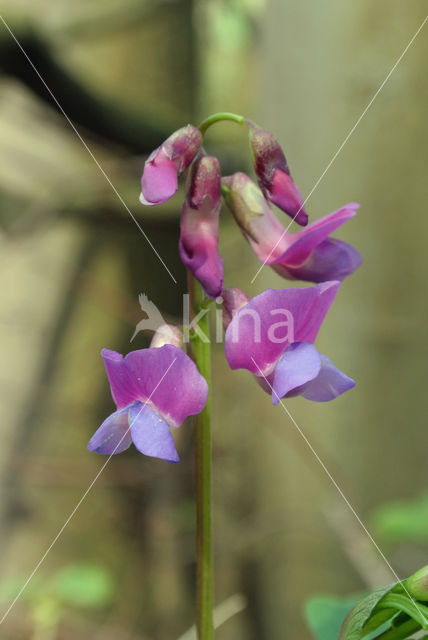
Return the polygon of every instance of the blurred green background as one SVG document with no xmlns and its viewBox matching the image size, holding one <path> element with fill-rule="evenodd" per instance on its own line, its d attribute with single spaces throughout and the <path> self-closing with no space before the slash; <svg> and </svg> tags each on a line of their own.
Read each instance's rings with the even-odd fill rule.
<svg viewBox="0 0 428 640">
<path fill-rule="evenodd" d="M 147 346 L 150 336 L 139 334 L 130 346 L 130 337 L 142 316 L 137 294 L 145 292 L 170 320 L 179 319 L 186 278 L 177 253 L 180 195 L 159 208 L 143 208 L 138 202 L 140 176 L 146 155 L 174 129 L 222 109 L 244 114 L 278 135 L 302 194 L 306 197 L 425 17 L 427 2 L 315 0 L 89 0 L 2 0 L 0 12 L 177 280 L 175 285 L 4 26 L 0 23 L 1 354 L 0 543 L 0 602 L 4 612 L 106 460 L 86 451 L 87 440 L 113 407 L 99 351 L 104 346 L 122 352 Z M 424 28 L 306 205 L 312 220 L 355 200 L 362 204 L 359 215 L 336 235 L 359 248 L 364 265 L 345 282 L 319 336 L 318 348 L 358 382 L 353 391 L 326 405 L 291 398 L 287 407 L 401 578 L 428 562 L 427 413 L 427 130 L 428 90 L 426 80 L 428 33 Z M 214 353 L 214 418 L 216 603 L 233 598 L 243 610 L 218 628 L 218 640 L 312 639 L 303 615 L 304 602 L 315 594 L 349 595 L 395 581 L 392 574 L 281 407 L 274 407 L 245 371 L 229 371 L 219 344 Z M 2 639 L 166 640 L 179 638 L 194 622 L 193 431 L 189 422 L 176 434 L 182 462 L 176 466 L 143 457 L 132 450 L 112 459 L 42 565 L 27 595 L 19 599 L 0 629 Z M 289 285 L 267 267 L 251 285 L 259 264 L 224 209 L 221 226 L 221 249 L 226 265 L 226 285 L 241 286 L 249 295 Z M 224 172 L 250 168 L 244 129 L 224 122 L 208 132 L 205 148 L 219 154 Z"/>
</svg>

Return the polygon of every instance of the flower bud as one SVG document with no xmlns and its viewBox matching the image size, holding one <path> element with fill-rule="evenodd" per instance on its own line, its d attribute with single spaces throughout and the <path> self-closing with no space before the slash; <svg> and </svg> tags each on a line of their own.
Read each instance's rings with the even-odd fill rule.
<svg viewBox="0 0 428 640">
<path fill-rule="evenodd" d="M 240 289 L 236 287 L 231 287 L 224 290 L 223 295 L 223 323 L 225 330 L 232 320 L 235 313 L 236 313 L 249 302 L 250 298 Z"/>
<path fill-rule="evenodd" d="M 183 344 L 183 337 L 181 329 L 177 326 L 168 324 L 164 324 L 159 327 L 156 331 L 153 336 L 150 344 L 150 348 L 157 348 L 161 347 L 165 345 L 172 345 L 182 350 Z"/>
<path fill-rule="evenodd" d="M 140 197 L 140 203 L 147 205 L 154 205 L 164 202 L 172 197 L 178 189 L 178 175 L 188 168 L 201 148 L 203 138 L 200 130 L 190 124 L 174 132 L 167 140 L 150 155 L 145 164 L 141 181 L 142 191 Z"/>
<path fill-rule="evenodd" d="M 405 585 L 407 590 L 410 594 L 413 597 L 417 600 L 424 601 L 428 601 L 428 565 L 426 565 L 411 576 L 405 581 Z"/>
<path fill-rule="evenodd" d="M 221 205 L 220 165 L 216 157 L 210 156 L 201 156 L 194 164 L 188 184 L 186 198 L 181 211 L 181 219 L 179 249 L 181 258 L 184 264 L 200 283 L 207 296 L 214 299 L 221 295 L 223 290 L 223 276 L 224 270 L 223 261 L 218 252 L 219 230 L 219 217 Z"/>
<path fill-rule="evenodd" d="M 269 204 L 256 184 L 245 173 L 239 172 L 231 176 L 222 178 L 223 196 L 243 234 L 250 244 L 259 259 L 265 261 L 268 256 L 273 258 L 282 254 L 286 247 L 286 235 L 283 227 L 276 218 Z"/>
<path fill-rule="evenodd" d="M 254 161 L 259 184 L 266 198 L 281 209 L 300 225 L 305 226 L 308 222 L 308 216 L 303 207 L 303 200 L 299 190 L 292 180 L 285 156 L 279 144 L 272 134 L 249 121 L 250 131 L 250 145 Z"/>
</svg>

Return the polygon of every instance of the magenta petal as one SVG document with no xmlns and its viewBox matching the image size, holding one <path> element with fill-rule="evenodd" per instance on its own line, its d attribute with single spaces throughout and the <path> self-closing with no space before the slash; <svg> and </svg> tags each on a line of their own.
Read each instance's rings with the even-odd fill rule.
<svg viewBox="0 0 428 640">
<path fill-rule="evenodd" d="M 108 417 L 101 425 L 92 437 L 88 444 L 88 450 L 107 455 L 118 454 L 127 449 L 131 443 L 131 434 L 129 429 L 128 414 L 128 407 L 115 412 Z"/>
<path fill-rule="evenodd" d="M 130 375 L 126 367 L 124 359 L 122 355 L 114 351 L 107 349 L 102 349 L 101 353 L 109 382 L 113 399 L 118 409 L 128 406 L 139 399 L 137 390 L 133 380 Z"/>
<path fill-rule="evenodd" d="M 144 204 L 158 204 L 164 202 L 172 197 L 176 192 L 178 188 L 178 172 L 175 162 L 166 155 L 162 148 L 159 148 L 146 163 L 141 181 L 142 189 L 142 196 L 139 200 Z"/>
<path fill-rule="evenodd" d="M 294 343 L 287 348 L 279 360 L 275 368 L 272 387 L 272 396 L 273 404 L 277 405 L 284 396 L 291 391 L 317 377 L 321 367 L 321 363 L 320 356 L 313 344 L 307 343 Z"/>
<path fill-rule="evenodd" d="M 308 223 L 308 216 L 303 206 L 303 200 L 299 190 L 293 181 L 289 174 L 280 169 L 276 169 L 268 193 L 269 200 L 294 219 L 297 224 L 304 226 Z"/>
<path fill-rule="evenodd" d="M 171 427 L 178 427 L 190 415 L 198 414 L 205 406 L 208 395 L 208 387 L 206 381 L 199 373 L 193 361 L 180 349 L 171 345 L 166 345 L 160 348 L 144 349 L 129 353 L 124 360 L 127 371 L 136 391 L 136 396 L 133 401 L 138 400 L 142 402 L 149 401 L 161 414 Z"/>
<path fill-rule="evenodd" d="M 271 373 L 276 363 L 286 348 L 293 342 L 308 342 L 313 343 L 325 316 L 337 292 L 340 282 L 333 281 L 302 289 L 288 289 L 276 290 L 270 289 L 255 297 L 234 316 L 226 331 L 225 354 L 231 369 L 245 368 L 257 375 Z"/>
<path fill-rule="evenodd" d="M 188 415 L 198 414 L 205 405 L 208 394 L 208 388 L 205 380 L 199 373 L 194 362 L 180 349 L 170 344 L 157 348 L 144 349 L 131 352 L 125 357 L 113 351 L 103 348 L 102 353 L 114 401 L 119 409 L 137 402 L 144 402 L 148 401 L 158 409 L 171 426 L 178 427 Z"/>
<path fill-rule="evenodd" d="M 356 212 L 359 207 L 358 203 L 351 203 L 336 211 L 313 223 L 306 228 L 293 235 L 293 241 L 283 254 L 274 260 L 280 262 L 288 266 L 298 266 L 305 262 L 310 256 L 312 251 L 336 229 L 356 214 Z M 267 264 L 271 264 L 270 260 Z"/>
<path fill-rule="evenodd" d="M 178 462 L 179 458 L 177 454 L 173 437 L 168 424 L 160 415 L 147 404 L 137 403 L 130 408 L 129 413 L 130 428 L 133 442 L 137 449 L 145 455 L 160 458 L 169 462 Z"/>
<path fill-rule="evenodd" d="M 271 265 L 275 271 L 282 275 L 282 269 L 285 269 L 288 277 L 315 282 L 323 282 L 327 280 L 342 280 L 356 270 L 360 265 L 362 261 L 360 253 L 351 245 L 339 240 L 332 238 L 328 238 L 316 247 L 313 250 L 309 258 L 302 265 L 295 267 L 280 263 Z"/>
<path fill-rule="evenodd" d="M 321 364 L 321 368 L 317 377 L 306 384 L 300 393 L 304 397 L 309 400 L 320 402 L 324 402 L 329 401 L 355 386 L 355 381 L 350 378 L 336 368 L 326 356 L 320 354 Z"/>
</svg>

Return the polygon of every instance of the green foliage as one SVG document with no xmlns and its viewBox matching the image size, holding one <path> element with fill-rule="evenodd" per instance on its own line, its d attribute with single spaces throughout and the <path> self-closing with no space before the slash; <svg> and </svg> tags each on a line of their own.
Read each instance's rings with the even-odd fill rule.
<svg viewBox="0 0 428 640">
<path fill-rule="evenodd" d="M 62 569 L 54 578 L 52 582 L 52 586 L 54 590 L 55 596 L 66 603 L 76 606 L 87 608 L 103 607 L 111 601 L 113 594 L 113 584 L 110 575 L 102 568 L 98 566 L 86 565 L 76 565 Z"/>
<path fill-rule="evenodd" d="M 403 582 L 379 589 L 367 596 L 350 611 L 344 621 L 339 634 L 338 640 L 359 640 L 371 637 L 390 639 L 408 638 L 417 631 L 428 629 L 428 606 L 415 598 L 419 590 L 412 590 L 411 585 L 415 583 L 420 588 L 420 581 L 424 579 L 427 573 L 428 567 L 425 567 Z M 384 635 L 378 634 L 387 629 Z"/>
<path fill-rule="evenodd" d="M 367 596 L 352 609 L 344 621 L 339 633 L 338 640 L 360 640 L 370 629 L 366 626 L 374 612 L 376 607 L 385 594 L 391 590 L 392 586 L 387 586 L 377 590 Z M 386 621 L 383 619 L 380 624 Z"/>
<path fill-rule="evenodd" d="M 373 527 L 377 533 L 386 539 L 395 542 L 404 540 L 414 542 L 421 542 L 426 543 L 428 536 L 428 495 L 425 494 L 410 502 L 393 502 L 381 506 L 374 512 L 373 519 Z"/>
<path fill-rule="evenodd" d="M 110 601 L 113 595 L 114 585 L 110 574 L 103 568 L 97 565 L 82 565 L 66 566 L 50 576 L 40 575 L 34 577 L 20 595 L 21 599 L 39 608 L 40 602 L 46 603 L 51 602 L 58 606 L 65 604 L 85 608 L 93 608 L 106 606 Z M 14 577 L 0 582 L 0 602 L 8 602 L 14 599 L 21 589 L 25 582 L 25 578 Z"/>
<path fill-rule="evenodd" d="M 311 598 L 305 603 L 304 612 L 306 620 L 316 640 L 336 640 L 342 623 L 344 618 L 349 612 L 362 598 L 364 594 L 359 594 L 343 598 L 331 596 L 315 596 Z"/>
</svg>

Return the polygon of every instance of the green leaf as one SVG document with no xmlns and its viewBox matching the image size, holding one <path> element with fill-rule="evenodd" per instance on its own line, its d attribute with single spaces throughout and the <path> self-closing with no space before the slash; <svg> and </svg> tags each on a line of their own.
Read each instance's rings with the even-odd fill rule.
<svg viewBox="0 0 428 640">
<path fill-rule="evenodd" d="M 307 622 L 314 636 L 318 640 L 336 640 L 339 631 L 344 618 L 354 605 L 360 601 L 364 594 L 359 594 L 343 598 L 331 596 L 315 596 L 311 598 L 305 603 L 304 610 L 304 614 Z"/>
<path fill-rule="evenodd" d="M 360 640 L 368 633 L 367 623 L 378 603 L 395 585 L 389 585 L 389 586 L 378 589 L 365 598 L 352 609 L 344 621 L 339 633 L 338 640 Z M 393 616 L 396 613 L 392 611 Z M 386 620 L 382 620 L 384 623 Z"/>
<path fill-rule="evenodd" d="M 413 601 L 406 593 L 398 593 L 390 592 L 379 602 L 378 607 L 389 609 L 394 608 L 397 612 L 401 612 L 412 618 L 414 620 L 424 629 L 428 629 L 428 624 L 426 621 L 428 618 L 428 608 L 420 602 Z"/>
<path fill-rule="evenodd" d="M 416 542 L 426 542 L 428 535 L 428 495 L 425 494 L 410 502 L 393 502 L 382 506 L 377 509 L 372 517 L 373 525 L 373 529 L 380 535 L 386 539 L 395 542 L 405 540 Z"/>
<path fill-rule="evenodd" d="M 57 597 L 66 603 L 81 607 L 90 608 L 103 607 L 109 603 L 113 595 L 113 583 L 110 574 L 101 567 L 89 565 L 75 565 L 66 568 L 57 573 L 52 582 L 52 586 Z"/>
</svg>

